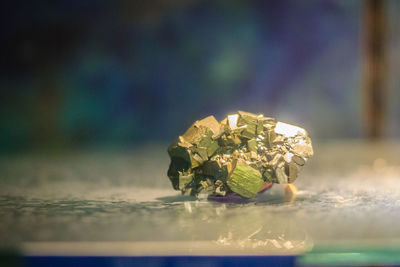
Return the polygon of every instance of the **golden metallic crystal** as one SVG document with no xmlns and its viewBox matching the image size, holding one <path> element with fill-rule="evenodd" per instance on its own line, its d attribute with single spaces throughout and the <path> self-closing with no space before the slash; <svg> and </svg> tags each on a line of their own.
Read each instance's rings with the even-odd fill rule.
<svg viewBox="0 0 400 267">
<path fill-rule="evenodd" d="M 174 188 L 186 195 L 218 195 L 223 196 L 233 192 L 247 198 L 252 198 L 258 193 L 264 184 L 269 182 L 285 184 L 294 182 L 301 168 L 313 154 L 312 144 L 305 129 L 285 123 L 276 121 L 275 119 L 242 111 L 229 115 L 219 123 L 214 116 L 210 116 L 196 122 L 167 149 L 171 160 L 168 175 Z"/>
</svg>

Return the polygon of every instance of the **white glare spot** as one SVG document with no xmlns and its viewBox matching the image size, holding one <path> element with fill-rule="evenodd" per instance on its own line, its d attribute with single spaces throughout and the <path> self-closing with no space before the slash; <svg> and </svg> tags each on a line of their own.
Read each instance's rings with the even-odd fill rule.
<svg viewBox="0 0 400 267">
<path fill-rule="evenodd" d="M 233 114 L 235 115 L 229 115 L 228 117 L 229 125 L 231 129 L 235 129 L 237 126 L 238 114 Z"/>
<path fill-rule="evenodd" d="M 291 152 L 289 152 L 285 154 L 284 157 L 287 162 L 291 162 L 293 155 Z"/>
<path fill-rule="evenodd" d="M 297 135 L 299 133 L 303 135 L 306 135 L 306 133 L 304 129 L 296 126 L 281 122 L 276 123 L 275 132 L 278 134 L 284 135 L 286 137 L 293 137 Z"/>
</svg>

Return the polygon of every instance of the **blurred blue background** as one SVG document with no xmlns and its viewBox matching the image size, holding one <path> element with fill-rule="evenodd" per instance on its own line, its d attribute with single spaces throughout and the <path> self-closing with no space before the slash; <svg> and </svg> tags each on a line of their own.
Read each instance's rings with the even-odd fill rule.
<svg viewBox="0 0 400 267">
<path fill-rule="evenodd" d="M 362 1 L 207 1 L 203 0 L 145 1 L 8 1 L 2 5 L 0 18 L 2 41 L 0 45 L 1 60 L 0 93 L 0 144 L 2 152 L 50 149 L 112 147 L 126 148 L 142 144 L 171 142 L 196 120 L 211 114 L 221 119 L 228 113 L 239 109 L 276 117 L 281 120 L 301 125 L 308 129 L 313 139 L 356 138 L 363 136 L 361 106 L 362 48 L 360 44 L 362 31 Z M 387 136 L 397 136 L 400 131 L 396 123 L 400 115 L 396 102 L 399 95 L 392 89 L 398 86 L 397 78 L 391 78 L 390 126 Z M 393 28 L 390 32 L 390 67 L 399 67 L 398 34 Z M 394 1 L 389 1 L 390 23 L 396 25 L 400 5 Z M 390 77 L 398 77 L 393 72 Z"/>
</svg>

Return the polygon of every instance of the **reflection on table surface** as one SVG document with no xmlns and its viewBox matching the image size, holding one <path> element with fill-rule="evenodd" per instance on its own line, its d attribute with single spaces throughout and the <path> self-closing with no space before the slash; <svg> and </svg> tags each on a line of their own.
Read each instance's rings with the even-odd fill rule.
<svg viewBox="0 0 400 267">
<path fill-rule="evenodd" d="M 165 173 L 169 162 L 164 147 L 148 147 L 128 152 L 106 152 L 66 153 L 55 155 L 35 154 L 0 158 L 0 210 L 1 222 L 0 235 L 3 239 L 3 247 L 15 246 L 28 254 L 163 255 L 299 254 L 311 250 L 314 246 L 361 245 L 379 246 L 383 244 L 397 246 L 400 239 L 400 227 L 396 227 L 400 217 L 400 159 L 397 155 L 400 143 L 371 144 L 348 141 L 314 145 L 316 154 L 295 183 L 299 191 L 294 198 L 285 198 L 282 186 L 276 185 L 253 200 L 236 203 L 221 203 L 210 201 L 200 201 L 193 198 L 180 196 L 178 192 L 172 190 Z"/>
</svg>

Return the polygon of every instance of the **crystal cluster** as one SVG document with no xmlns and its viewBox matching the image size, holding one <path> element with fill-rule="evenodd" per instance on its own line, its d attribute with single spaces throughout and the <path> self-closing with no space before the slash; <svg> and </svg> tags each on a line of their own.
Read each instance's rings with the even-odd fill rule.
<svg viewBox="0 0 400 267">
<path fill-rule="evenodd" d="M 241 111 L 239 111 L 218 122 L 213 115 L 197 121 L 167 149 L 171 160 L 168 175 L 175 190 L 181 190 L 183 194 L 203 197 L 209 195 L 224 196 L 230 193 L 235 193 L 246 198 L 254 198 L 266 183 L 275 183 L 284 184 L 291 183 L 296 179 L 300 169 L 313 154 L 311 141 L 307 133 L 303 128 L 277 121 L 273 118 Z"/>
</svg>

